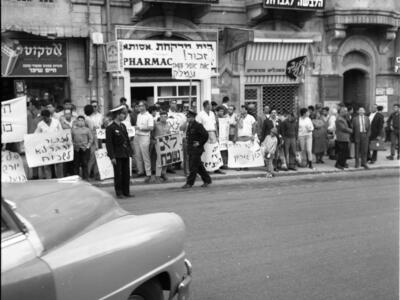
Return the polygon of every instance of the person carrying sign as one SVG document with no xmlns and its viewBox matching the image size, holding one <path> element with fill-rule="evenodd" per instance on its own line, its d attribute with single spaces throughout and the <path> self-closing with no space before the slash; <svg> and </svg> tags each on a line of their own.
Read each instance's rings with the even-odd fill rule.
<svg viewBox="0 0 400 300">
<path fill-rule="evenodd" d="M 160 112 L 159 120 L 155 125 L 151 135 L 153 147 L 156 143 L 156 138 L 162 136 L 167 135 L 171 133 L 171 128 L 168 122 L 167 123 L 168 114 L 165 110 Z M 157 157 L 156 162 L 156 170 L 155 168 L 156 176 L 156 183 L 161 183 L 161 179 L 165 181 L 169 180 L 168 179 L 166 175 L 167 167 L 167 166 L 162 167 L 162 163 L 161 162 Z"/>
<path fill-rule="evenodd" d="M 129 157 L 133 157 L 133 152 L 129 140 L 128 134 L 125 126 L 122 122 L 127 117 L 127 112 L 124 106 L 120 106 L 110 111 L 113 113 L 113 122 L 106 129 L 106 147 L 109 158 L 110 157 L 114 170 L 114 186 L 117 198 L 132 197 L 129 187 L 130 183 Z"/>
<path fill-rule="evenodd" d="M 202 187 L 206 187 L 212 182 L 210 177 L 205 168 L 201 160 L 201 156 L 204 151 L 204 145 L 207 141 L 209 137 L 208 133 L 204 127 L 194 119 L 197 117 L 195 112 L 190 109 L 186 117 L 188 118 L 187 137 L 186 135 L 189 160 L 189 170 L 190 174 L 187 178 L 186 184 L 181 188 L 191 188 L 195 181 L 197 174 L 199 174 L 204 182 Z"/>
</svg>

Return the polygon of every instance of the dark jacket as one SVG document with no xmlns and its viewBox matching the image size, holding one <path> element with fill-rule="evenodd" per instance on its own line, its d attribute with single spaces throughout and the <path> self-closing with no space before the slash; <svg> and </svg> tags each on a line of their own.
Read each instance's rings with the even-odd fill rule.
<svg viewBox="0 0 400 300">
<path fill-rule="evenodd" d="M 298 122 L 295 118 L 291 121 L 288 120 L 290 119 L 287 119 L 283 121 L 280 126 L 280 134 L 281 134 L 283 138 L 297 138 L 298 132 Z"/>
<path fill-rule="evenodd" d="M 348 142 L 350 141 L 350 137 L 352 133 L 352 129 L 348 126 L 348 124 L 347 120 L 340 116 L 338 116 L 335 123 L 336 127 L 336 140 L 340 142 Z"/>
<path fill-rule="evenodd" d="M 361 131 L 360 117 L 358 116 L 354 116 L 356 117 L 353 117 L 352 121 L 353 137 L 355 142 L 359 142 L 360 140 L 360 129 Z M 369 138 L 370 135 L 370 122 L 368 117 L 364 116 L 363 115 L 364 120 L 364 124 L 366 133 Z"/>
<path fill-rule="evenodd" d="M 186 133 L 186 136 L 188 151 L 190 153 L 200 154 L 204 152 L 204 145 L 207 141 L 209 136 L 208 132 L 205 129 L 202 124 L 198 123 L 197 121 L 193 121 L 190 125 L 189 123 L 188 126 Z M 194 142 L 199 142 L 199 146 L 197 147 L 194 146 Z"/>
<path fill-rule="evenodd" d="M 133 154 L 128 135 L 125 125 L 122 123 L 119 125 L 114 122 L 106 128 L 106 147 L 108 155 L 110 159 L 117 158 L 127 158 L 132 156 Z"/>
<path fill-rule="evenodd" d="M 392 126 L 393 128 L 393 130 L 392 130 L 395 134 L 399 134 L 400 130 L 400 112 L 393 112 L 390 116 L 387 122 L 388 127 Z"/>
<path fill-rule="evenodd" d="M 274 126 L 273 127 L 273 122 L 268 118 L 266 118 L 263 123 L 263 125 L 261 133 L 260 141 L 263 142 L 266 136 L 269 135 L 271 130 Z"/>
<path fill-rule="evenodd" d="M 383 135 L 384 117 L 380 112 L 377 112 L 372 120 L 371 125 L 371 129 L 370 140 L 374 140 Z"/>
</svg>

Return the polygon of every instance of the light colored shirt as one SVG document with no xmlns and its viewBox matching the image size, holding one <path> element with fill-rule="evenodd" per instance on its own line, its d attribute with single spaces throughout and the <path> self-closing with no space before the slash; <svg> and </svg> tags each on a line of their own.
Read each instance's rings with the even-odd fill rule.
<svg viewBox="0 0 400 300">
<path fill-rule="evenodd" d="M 61 111 L 57 113 L 56 111 L 53 115 L 53 118 L 55 118 L 59 120 L 60 118 L 64 116 L 64 110 Z M 77 117 L 78 115 L 76 111 L 72 111 L 72 115 L 73 117 Z"/>
<path fill-rule="evenodd" d="M 265 149 L 265 153 L 268 153 L 273 154 L 276 152 L 277 144 L 277 137 L 271 134 L 272 135 L 267 135 L 262 144 L 262 145 Z"/>
<path fill-rule="evenodd" d="M 62 127 L 58 119 L 52 118 L 51 121 L 50 126 L 45 123 L 44 120 L 40 121 L 35 131 L 35 133 L 43 133 L 56 132 L 62 130 Z"/>
<path fill-rule="evenodd" d="M 196 121 L 203 125 L 203 126 L 206 130 L 207 131 L 216 131 L 216 119 L 215 114 L 211 111 L 208 113 L 204 111 L 200 111 L 196 117 Z"/>
<path fill-rule="evenodd" d="M 312 135 L 312 132 L 314 129 L 313 123 L 309 117 L 303 118 L 300 117 L 299 119 L 299 123 L 298 136 L 307 136 Z"/>
<path fill-rule="evenodd" d="M 72 136 L 74 148 L 76 150 L 82 149 L 84 150 L 89 149 L 93 142 L 93 138 L 92 131 L 87 127 L 76 127 L 72 129 Z"/>
<path fill-rule="evenodd" d="M 243 136 L 249 137 L 253 136 L 253 131 L 252 129 L 254 125 L 256 122 L 255 118 L 249 114 L 247 114 L 245 118 L 240 118 L 238 122 L 238 137 L 245 137 Z"/>
<path fill-rule="evenodd" d="M 369 119 L 371 123 L 376 114 L 376 112 L 372 113 L 369 115 Z"/>
<path fill-rule="evenodd" d="M 360 130 L 361 133 L 366 132 L 365 125 L 365 120 L 364 116 L 359 116 Z"/>
<path fill-rule="evenodd" d="M 100 129 L 102 125 L 103 121 L 103 115 L 98 112 L 94 112 L 93 114 L 88 117 L 92 120 L 93 125 L 95 128 L 96 129 Z M 128 120 L 129 118 L 129 114 L 127 118 Z"/>
<path fill-rule="evenodd" d="M 176 132 L 180 132 L 180 128 L 187 120 L 186 116 L 182 113 L 170 111 L 169 109 L 167 122 L 170 124 L 171 128 L 171 132 L 176 133 Z"/>
<path fill-rule="evenodd" d="M 139 113 L 137 117 L 137 124 L 136 122 L 137 129 L 135 134 L 137 135 L 146 136 L 150 136 L 150 132 L 154 127 L 154 121 L 153 116 L 147 111 L 143 113 Z"/>
</svg>

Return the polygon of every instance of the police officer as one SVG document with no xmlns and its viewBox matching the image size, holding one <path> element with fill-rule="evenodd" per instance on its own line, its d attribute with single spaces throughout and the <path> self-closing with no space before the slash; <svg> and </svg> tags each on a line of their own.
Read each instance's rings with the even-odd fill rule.
<svg viewBox="0 0 400 300">
<path fill-rule="evenodd" d="M 130 170 L 129 157 L 133 157 L 133 152 L 130 143 L 126 127 L 122 122 L 124 121 L 127 116 L 127 110 L 125 106 L 122 105 L 110 111 L 113 113 L 113 121 L 106 129 L 106 145 L 108 156 L 110 157 L 114 170 L 114 186 L 117 198 L 132 197 L 134 196 L 130 194 Z"/>
<path fill-rule="evenodd" d="M 203 126 L 195 120 L 196 114 L 193 110 L 189 110 L 187 114 L 187 118 L 188 124 L 186 136 L 188 153 L 189 159 L 189 174 L 186 183 L 182 188 L 191 188 L 195 181 L 197 174 L 201 176 L 203 183 L 202 187 L 206 187 L 212 182 L 210 177 L 205 168 L 201 160 L 201 156 L 204 151 L 204 145 L 208 139 L 208 133 Z"/>
</svg>

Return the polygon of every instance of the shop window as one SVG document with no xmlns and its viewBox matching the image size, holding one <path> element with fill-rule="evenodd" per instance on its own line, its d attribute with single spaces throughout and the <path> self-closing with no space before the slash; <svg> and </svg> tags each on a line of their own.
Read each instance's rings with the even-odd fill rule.
<svg viewBox="0 0 400 300">
<path fill-rule="evenodd" d="M 298 92 L 298 85 L 267 85 L 262 87 L 262 99 L 263 107 L 267 105 L 272 109 L 276 109 L 280 115 L 285 111 L 290 112 L 294 112 L 296 108 L 295 97 Z"/>
</svg>

